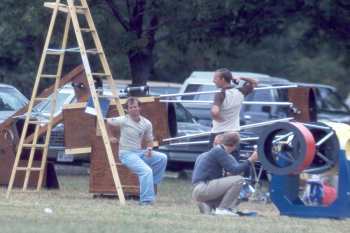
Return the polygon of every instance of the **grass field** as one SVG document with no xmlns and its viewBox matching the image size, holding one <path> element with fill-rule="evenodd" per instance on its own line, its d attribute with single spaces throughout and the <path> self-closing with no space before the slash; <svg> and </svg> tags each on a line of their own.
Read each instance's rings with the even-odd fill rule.
<svg viewBox="0 0 350 233">
<path fill-rule="evenodd" d="M 191 186 L 189 181 L 171 178 L 165 179 L 159 189 L 160 195 L 155 206 L 139 207 L 135 201 L 128 201 L 127 206 L 120 206 L 116 199 L 94 198 L 88 192 L 88 176 L 59 176 L 61 189 L 56 191 L 44 191 L 37 193 L 26 193 L 14 192 L 9 200 L 5 198 L 6 188 L 0 188 L 0 233 L 24 232 L 29 233 L 50 232 L 73 232 L 77 233 L 96 232 L 147 232 L 162 233 L 185 232 L 236 232 L 247 232 L 290 233 L 301 232 L 306 233 L 311 232 L 326 233 L 347 232 L 350 228 L 350 220 L 306 219 L 283 217 L 279 216 L 273 205 L 250 203 L 243 204 L 241 209 L 253 208 L 259 212 L 259 216 L 254 218 L 244 217 L 237 218 L 200 215 L 195 205 L 191 200 Z"/>
</svg>

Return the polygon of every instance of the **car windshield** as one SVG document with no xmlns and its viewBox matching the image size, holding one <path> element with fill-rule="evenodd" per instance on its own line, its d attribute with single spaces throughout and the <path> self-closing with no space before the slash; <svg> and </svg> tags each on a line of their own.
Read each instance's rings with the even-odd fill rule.
<svg viewBox="0 0 350 233">
<path fill-rule="evenodd" d="M 343 103 L 341 99 L 332 89 L 328 88 L 318 88 L 317 87 L 316 92 L 319 97 L 320 98 L 316 98 L 316 101 L 317 107 L 320 111 L 339 112 L 350 113 L 350 109 Z"/>
<path fill-rule="evenodd" d="M 0 90 L 0 111 L 15 111 L 23 107 L 26 103 L 26 101 L 24 97 L 16 90 L 12 88 L 5 87 L 1 87 Z"/>
<path fill-rule="evenodd" d="M 191 92 L 195 92 L 212 91 L 217 90 L 216 86 L 214 85 L 209 85 L 195 84 L 192 84 L 188 85 L 185 91 L 185 93 Z M 213 100 L 215 94 L 198 94 L 200 95 L 184 96 L 181 98 L 184 100 Z"/>
<path fill-rule="evenodd" d="M 66 102 L 71 100 L 74 95 L 74 91 L 73 93 L 65 92 L 59 92 L 57 96 L 56 102 L 56 106 L 54 115 L 56 115 L 60 112 L 62 111 L 63 106 Z M 51 95 L 48 101 L 44 101 L 35 106 L 34 109 L 35 111 L 43 113 L 45 115 L 49 115 L 51 110 L 51 105 L 50 103 Z"/>
</svg>

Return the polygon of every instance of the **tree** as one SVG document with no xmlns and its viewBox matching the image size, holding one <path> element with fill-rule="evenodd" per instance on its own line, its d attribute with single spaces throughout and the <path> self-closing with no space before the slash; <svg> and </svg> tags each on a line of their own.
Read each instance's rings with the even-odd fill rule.
<svg viewBox="0 0 350 233">
<path fill-rule="evenodd" d="M 221 67 L 264 73 L 300 80 L 321 81 L 336 85 L 341 88 L 343 93 L 349 90 L 350 80 L 346 76 L 349 71 L 349 39 L 348 26 L 350 22 L 349 5 L 346 0 L 297 0 L 293 1 L 259 0 L 224 0 L 220 1 L 204 0 L 180 0 L 176 1 L 164 0 L 88 0 L 96 26 L 115 79 L 132 79 L 134 85 L 144 85 L 147 80 L 154 79 L 180 82 L 193 70 L 211 70 Z M 35 76 L 48 26 L 51 11 L 42 7 L 43 0 L 24 1 L 2 0 L 0 4 L 0 19 L 2 23 L 0 29 L 0 81 L 16 85 L 28 96 L 31 91 L 32 82 Z M 81 61 L 71 61 L 66 58 L 65 63 L 71 67 Z"/>
<path fill-rule="evenodd" d="M 108 0 L 104 0 L 116 20 L 123 29 L 125 34 L 122 44 L 125 48 L 129 61 L 132 79 L 134 85 L 142 85 L 154 75 L 154 51 L 156 46 L 163 41 L 168 41 L 168 43 L 176 46 L 180 49 L 193 42 L 215 45 L 217 41 L 222 38 L 229 38 L 237 43 L 244 41 L 257 43 L 261 37 L 268 34 L 279 30 L 284 22 L 281 11 L 285 11 L 286 7 L 279 9 L 282 5 L 276 5 L 275 1 L 268 0 L 260 1 L 251 0 L 241 1 L 231 1 L 227 0 L 219 1 L 200 0 L 194 1 L 178 0 L 180 1 L 156 0 L 126 0 L 122 1 Z"/>
</svg>

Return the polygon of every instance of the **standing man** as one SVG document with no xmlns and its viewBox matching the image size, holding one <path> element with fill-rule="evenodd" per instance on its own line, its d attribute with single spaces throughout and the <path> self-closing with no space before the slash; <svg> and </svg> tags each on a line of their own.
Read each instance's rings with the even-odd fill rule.
<svg viewBox="0 0 350 233">
<path fill-rule="evenodd" d="M 139 99 L 133 97 L 129 97 L 127 103 L 128 115 L 112 118 L 108 118 L 107 122 L 112 125 L 120 127 L 119 156 L 121 162 L 133 172 L 138 175 L 140 186 L 140 205 L 146 205 L 153 204 L 155 200 L 155 193 L 156 185 L 160 183 L 164 175 L 167 162 L 167 156 L 164 154 L 159 152 L 153 151 L 153 140 L 152 125 L 150 121 L 144 117 L 140 115 Z M 142 149 L 142 141 L 146 141 L 147 149 Z"/>
<path fill-rule="evenodd" d="M 215 94 L 214 101 L 213 105 L 211 109 L 212 118 L 213 118 L 212 124 L 213 126 L 211 132 L 209 148 L 211 148 L 214 140 L 215 136 L 221 133 L 232 131 L 239 131 L 240 125 L 240 111 L 244 97 L 252 92 L 257 85 L 257 81 L 251 78 L 239 77 L 241 78 L 233 78 L 231 71 L 225 68 L 215 70 L 213 81 L 215 83 L 216 87 L 221 89 L 222 91 Z M 235 88 L 231 85 L 231 81 L 238 82 L 241 80 L 245 81 L 245 84 L 239 88 Z"/>
<path fill-rule="evenodd" d="M 244 182 L 243 176 L 239 175 L 249 167 L 251 163 L 255 162 L 258 158 L 256 150 L 246 161 L 239 163 L 230 155 L 239 143 L 240 138 L 238 132 L 229 132 L 217 136 L 215 142 L 220 144 L 216 145 L 209 151 L 199 155 L 195 163 L 192 179 L 192 183 L 194 187 L 192 194 L 193 199 L 197 202 L 200 212 L 204 214 L 226 215 L 233 216 L 239 216 L 240 212 L 236 211 L 240 190 Z M 223 176 L 223 170 L 231 175 L 226 177 Z"/>
</svg>

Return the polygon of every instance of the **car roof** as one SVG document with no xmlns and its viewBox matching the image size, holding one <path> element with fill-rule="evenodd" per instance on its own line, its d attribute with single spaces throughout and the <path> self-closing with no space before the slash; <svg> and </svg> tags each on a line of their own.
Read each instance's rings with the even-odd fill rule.
<svg viewBox="0 0 350 233">
<path fill-rule="evenodd" d="M 334 86 L 323 84 L 311 83 L 295 82 L 298 85 L 305 87 L 310 87 L 325 88 L 333 90 L 331 91 L 335 91 L 337 90 Z"/>
<path fill-rule="evenodd" d="M 0 87 L 4 87 L 16 89 L 15 87 L 11 85 L 5 84 L 0 83 Z"/>
<path fill-rule="evenodd" d="M 271 75 L 263 74 L 259 73 L 247 72 L 232 71 L 232 75 L 234 76 L 241 77 L 247 77 L 257 79 L 260 83 L 267 84 L 273 84 L 290 83 L 290 81 L 286 79 L 274 77 L 269 76 Z M 190 83 L 207 84 L 213 85 L 213 79 L 214 71 L 194 71 L 186 81 Z"/>
<path fill-rule="evenodd" d="M 169 82 L 151 81 L 147 81 L 147 85 L 151 87 L 176 87 L 180 88 L 182 84 L 180 83 Z M 123 87 L 131 84 L 133 82 L 130 80 L 114 80 L 117 87 L 119 86 L 123 86 Z M 103 86 L 108 86 L 107 82 L 105 80 Z"/>
</svg>

